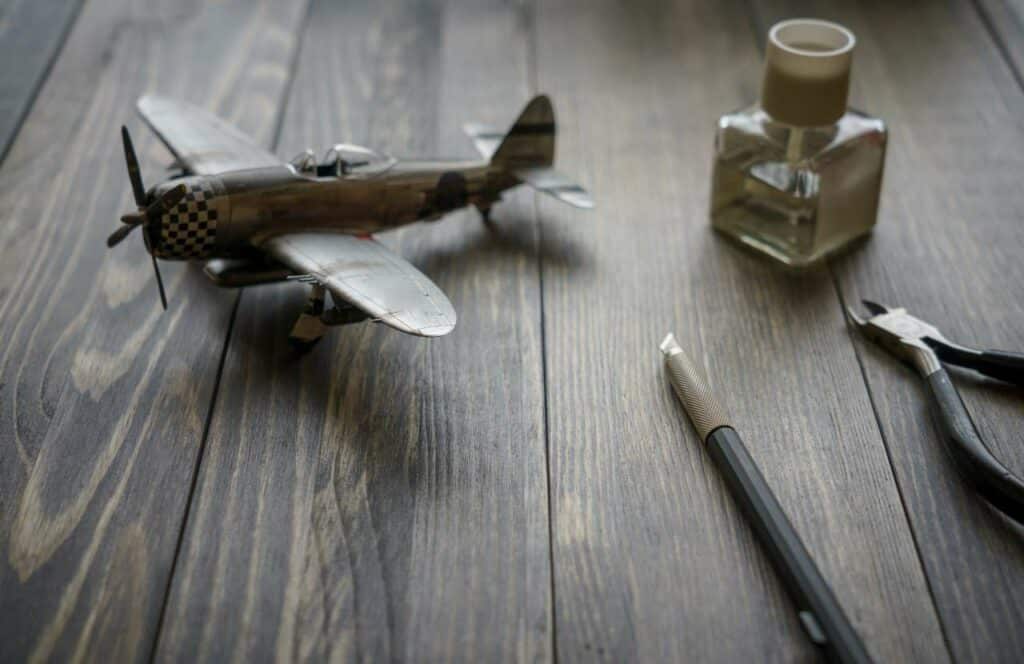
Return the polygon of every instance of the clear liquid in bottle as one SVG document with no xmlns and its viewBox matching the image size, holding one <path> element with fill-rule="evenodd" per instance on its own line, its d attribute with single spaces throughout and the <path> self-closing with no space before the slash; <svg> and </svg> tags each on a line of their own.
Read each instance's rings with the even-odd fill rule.
<svg viewBox="0 0 1024 664">
<path fill-rule="evenodd" d="M 796 127 L 773 121 L 764 110 L 757 106 L 721 117 L 716 135 L 711 207 L 712 227 L 794 268 L 812 264 L 871 231 L 876 219 L 887 134 L 883 121 L 849 110 L 833 125 L 821 127 Z"/>
</svg>

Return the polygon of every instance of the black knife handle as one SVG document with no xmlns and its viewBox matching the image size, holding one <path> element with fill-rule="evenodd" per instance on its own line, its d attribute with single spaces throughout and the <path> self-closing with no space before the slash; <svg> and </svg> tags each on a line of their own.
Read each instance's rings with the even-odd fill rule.
<svg viewBox="0 0 1024 664">
<path fill-rule="evenodd" d="M 798 608 L 801 623 L 813 641 L 825 650 L 829 661 L 848 663 L 868 663 L 872 661 L 865 648 L 777 500 L 761 474 L 735 430 L 727 426 L 721 426 L 709 433 L 705 442 L 710 455 L 722 474 L 731 493 L 744 513 Z"/>
<path fill-rule="evenodd" d="M 999 462 L 986 447 L 976 431 L 959 394 L 945 369 L 939 369 L 926 377 L 929 386 L 936 404 L 936 408 L 949 450 L 959 471 L 988 502 L 1012 519 L 1024 526 L 1024 483 Z"/>
</svg>

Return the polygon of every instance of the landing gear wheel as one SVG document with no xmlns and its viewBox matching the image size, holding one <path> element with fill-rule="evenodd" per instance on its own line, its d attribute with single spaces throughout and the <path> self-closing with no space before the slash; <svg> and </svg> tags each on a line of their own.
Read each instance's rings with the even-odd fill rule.
<svg viewBox="0 0 1024 664">
<path fill-rule="evenodd" d="M 321 319 L 324 309 L 325 288 L 319 285 L 314 285 L 304 310 L 291 329 L 288 339 L 289 344 L 295 351 L 303 354 L 309 352 L 324 335 L 328 328 Z"/>
</svg>

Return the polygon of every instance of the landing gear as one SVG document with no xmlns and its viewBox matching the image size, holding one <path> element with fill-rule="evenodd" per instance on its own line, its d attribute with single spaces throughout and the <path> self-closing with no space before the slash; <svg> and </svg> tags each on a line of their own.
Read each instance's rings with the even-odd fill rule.
<svg viewBox="0 0 1024 664">
<path fill-rule="evenodd" d="M 288 338 L 288 342 L 297 352 L 304 353 L 311 350 L 327 331 L 327 327 L 321 319 L 324 310 L 325 290 L 322 285 L 314 284 L 304 310 L 293 326 Z"/>
<path fill-rule="evenodd" d="M 483 222 L 487 225 L 491 225 L 491 211 L 493 204 L 501 200 L 501 195 L 489 195 L 487 196 L 483 196 L 475 201 L 473 204 L 476 207 L 480 214 Z"/>
<path fill-rule="evenodd" d="M 329 308 L 325 307 L 326 292 L 324 287 L 319 284 L 313 284 L 304 310 L 293 326 L 288 338 L 289 345 L 298 353 L 303 354 L 310 351 L 331 327 L 361 322 L 367 319 L 368 315 L 352 306 L 340 305 L 335 301 L 334 306 Z"/>
<path fill-rule="evenodd" d="M 479 211 L 481 215 L 481 218 L 484 223 L 489 225 L 491 222 L 491 206 L 487 206 L 485 207 L 480 207 Z"/>
</svg>

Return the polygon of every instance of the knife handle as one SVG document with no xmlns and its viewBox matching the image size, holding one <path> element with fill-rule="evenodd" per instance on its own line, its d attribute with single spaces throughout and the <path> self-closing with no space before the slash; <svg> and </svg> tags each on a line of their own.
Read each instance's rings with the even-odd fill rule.
<svg viewBox="0 0 1024 664">
<path fill-rule="evenodd" d="M 734 499 L 744 513 L 798 608 L 800 621 L 813 642 L 824 650 L 830 661 L 861 664 L 872 662 L 864 645 L 853 628 L 764 478 L 735 430 L 728 426 L 721 426 L 710 433 L 705 440 L 708 452 L 721 472 Z"/>
</svg>

